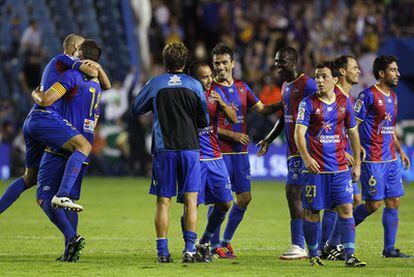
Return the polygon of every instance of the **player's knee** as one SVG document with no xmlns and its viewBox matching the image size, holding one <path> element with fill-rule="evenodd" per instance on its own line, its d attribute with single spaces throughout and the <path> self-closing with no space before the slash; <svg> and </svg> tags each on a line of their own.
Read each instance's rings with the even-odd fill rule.
<svg viewBox="0 0 414 277">
<path fill-rule="evenodd" d="M 26 186 L 30 188 L 31 187 L 35 186 L 37 183 L 37 176 L 38 170 L 36 169 L 26 169 L 26 170 L 23 176 L 22 177 L 24 181 Z"/>
<path fill-rule="evenodd" d="M 250 193 L 242 193 L 238 195 L 236 201 L 237 206 L 239 206 L 241 208 L 247 208 L 252 198 Z"/>
<path fill-rule="evenodd" d="M 400 205 L 400 198 L 387 198 L 389 199 L 385 199 L 385 206 L 388 208 L 394 209 L 398 209 Z"/>
<path fill-rule="evenodd" d="M 372 213 L 376 211 L 381 207 L 382 203 L 382 201 L 367 201 L 366 204 L 366 208 L 369 213 Z"/>
<path fill-rule="evenodd" d="M 345 204 L 347 205 L 342 205 L 337 207 L 337 209 L 338 213 L 341 218 L 351 218 L 353 215 L 353 206 L 350 204 Z"/>
<path fill-rule="evenodd" d="M 215 206 L 222 212 L 225 212 L 229 211 L 231 207 L 231 203 L 232 203 L 230 200 L 229 202 L 219 203 L 218 202 Z"/>
<path fill-rule="evenodd" d="M 319 222 L 320 220 L 320 218 L 319 211 L 305 209 L 304 214 L 305 214 L 305 218 L 307 221 L 314 222 Z"/>
</svg>

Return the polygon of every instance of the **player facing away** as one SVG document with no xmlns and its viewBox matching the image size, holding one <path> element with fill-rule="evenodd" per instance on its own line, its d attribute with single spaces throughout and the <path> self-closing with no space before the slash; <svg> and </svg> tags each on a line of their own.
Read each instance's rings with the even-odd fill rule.
<svg viewBox="0 0 414 277">
<path fill-rule="evenodd" d="M 40 104 L 53 97 L 52 95 L 58 93 L 57 97 L 62 98 L 60 106 L 62 116 L 69 122 L 72 128 L 78 130 L 91 145 L 93 143 L 94 131 L 99 115 L 99 103 L 101 96 L 101 88 L 98 79 L 95 78 L 91 79 L 79 71 L 74 69 L 70 69 L 63 73 L 57 82 L 50 89 L 45 92 L 34 92 L 33 97 L 36 102 Z M 53 198 L 58 191 L 61 181 L 64 177 L 66 164 L 69 162 L 70 152 L 57 148 L 48 147 L 41 160 L 38 177 L 37 200 L 39 205 L 50 220 L 62 233 L 65 239 L 65 250 L 62 256 L 57 260 L 68 262 L 77 262 L 81 251 L 85 244 L 85 240 L 77 233 L 78 221 L 78 214 L 72 211 L 60 209 L 54 209 L 51 204 Z M 101 48 L 92 40 L 86 40 L 80 45 L 79 52 L 80 59 L 89 59 L 97 62 L 101 54 Z M 80 197 L 81 182 L 86 170 L 86 165 L 81 165 L 79 172 L 73 187 L 69 192 L 68 197 L 77 201 Z M 57 92 L 54 88 L 56 87 L 62 88 Z"/>
<path fill-rule="evenodd" d="M 194 262 L 196 258 L 195 242 L 197 237 L 196 231 L 197 215 L 197 196 L 200 189 L 200 149 L 197 129 L 208 127 L 208 113 L 206 100 L 202 86 L 199 82 L 183 73 L 188 53 L 187 49 L 182 42 L 167 44 L 163 50 L 162 54 L 167 73 L 161 75 L 150 80 L 137 96 L 132 108 L 133 114 L 137 116 L 152 111 L 154 115 L 152 147 L 153 159 L 153 172 L 150 193 L 157 196 L 155 220 L 157 239 L 158 262 L 164 263 L 172 262 L 167 239 L 169 220 L 168 216 L 171 198 L 177 195 L 177 199 L 184 203 L 183 235 L 185 243 L 183 254 L 183 262 Z"/>
<path fill-rule="evenodd" d="M 81 136 L 68 137 L 59 135 L 57 128 L 64 125 L 63 119 L 59 114 L 60 101 L 59 101 L 44 109 L 35 103 L 25 121 L 23 128 L 26 144 L 26 152 L 25 171 L 24 175 L 13 181 L 6 190 L 0 200 L 0 214 L 13 204 L 18 198 L 22 192 L 36 184 L 39 164 L 46 145 L 55 146 L 63 145 L 68 150 L 75 150 L 87 154 L 90 152 L 91 147 L 87 141 Z M 50 60 L 45 69 L 42 76 L 41 85 L 42 90 L 47 90 L 58 80 L 62 73 L 71 68 L 78 69 L 90 77 L 99 77 L 104 74 L 102 69 L 99 70 L 94 66 L 73 57 L 75 53 L 84 39 L 83 37 L 75 34 L 71 34 L 65 37 L 63 44 L 63 53 L 56 56 Z M 110 87 L 110 83 L 106 83 L 107 79 L 101 80 L 102 86 L 106 89 Z"/>
<path fill-rule="evenodd" d="M 212 81 L 212 72 L 208 63 L 202 62 L 193 62 L 189 68 L 189 74 L 196 79 L 202 84 L 206 98 L 209 115 L 209 125 L 203 129 L 199 129 L 200 149 L 201 187 L 198 199 L 198 204 L 213 205 L 211 211 L 208 215 L 208 221 L 204 232 L 197 246 L 197 250 L 198 258 L 204 261 L 211 261 L 209 243 L 212 237 L 224 220 L 233 199 L 232 195 L 230 178 L 220 150 L 217 131 L 218 127 L 218 118 L 220 113 L 224 114 L 227 120 L 233 124 L 236 123 L 237 119 L 235 110 L 231 108 L 224 94 L 220 91 L 215 91 L 210 89 Z"/>
<path fill-rule="evenodd" d="M 218 228 L 211 241 L 212 252 L 222 257 L 235 257 L 233 249 L 230 242 L 238 226 L 242 220 L 248 205 L 251 200 L 250 166 L 247 151 L 247 145 L 249 142 L 246 123 L 247 114 L 251 109 L 264 115 L 273 113 L 281 109 L 281 103 L 266 105 L 260 102 L 248 85 L 243 81 L 233 79 L 233 69 L 235 65 L 233 51 L 225 44 L 219 43 L 214 48 L 212 52 L 213 65 L 215 73 L 215 77 L 211 89 L 217 92 L 221 92 L 236 110 L 237 122 L 232 125 L 221 113 L 219 117 L 219 127 L 218 132 L 220 140 L 220 147 L 230 178 L 232 186 L 232 190 L 236 195 L 236 199 L 230 211 L 227 225 L 223 236 L 223 240 L 220 243 L 220 228 Z M 214 208 L 210 207 L 210 212 Z"/>
<path fill-rule="evenodd" d="M 384 230 L 384 243 L 383 256 L 387 258 L 406 258 L 411 257 L 395 248 L 396 239 L 399 221 L 398 214 L 400 199 L 404 192 L 399 165 L 396 152 L 400 154 L 402 162 L 406 169 L 410 167 L 410 160 L 404 152 L 395 133 L 398 105 L 397 95 L 392 89 L 398 85 L 400 75 L 396 58 L 392 56 L 380 56 L 375 59 L 373 66 L 373 73 L 379 83 L 359 93 L 354 109 L 359 126 L 359 132 L 361 139 L 361 145 L 365 154 L 361 169 L 361 177 L 362 193 L 365 203 L 357 207 L 354 212 L 356 226 L 377 210 L 385 203 L 382 219 Z"/>
<path fill-rule="evenodd" d="M 287 161 L 288 173 L 285 190 L 291 217 L 290 225 L 291 235 L 291 246 L 286 252 L 279 256 L 279 258 L 285 260 L 304 259 L 308 257 L 305 247 L 305 242 L 303 232 L 303 224 L 302 191 L 304 185 L 303 162 L 298 151 L 294 138 L 294 133 L 299 103 L 306 97 L 316 92 L 317 88 L 315 81 L 306 75 L 298 72 L 297 64 L 298 62 L 298 53 L 293 47 L 286 47 L 281 49 L 276 53 L 274 61 L 274 66 L 278 72 L 279 76 L 284 79 L 282 90 L 283 116 L 280 120 L 276 122 L 270 133 L 261 141 L 257 144 L 260 148 L 257 154 L 259 157 L 267 153 L 270 143 L 284 130 L 287 143 Z"/>
<path fill-rule="evenodd" d="M 344 260 L 343 246 L 340 243 L 340 236 L 337 221 L 337 214 L 334 210 L 325 209 L 322 221 L 322 232 L 320 245 L 321 257 L 323 259 L 338 260 Z M 349 55 L 343 55 L 334 60 L 339 74 L 338 81 L 334 89 L 336 94 L 342 94 L 349 98 L 353 107 L 355 101 L 352 95 L 350 95 L 350 91 L 353 85 L 358 84 L 360 72 L 358 64 L 354 57 Z M 357 182 L 353 182 L 353 208 L 355 209 L 362 201 L 362 197 Z M 348 139 L 345 155 L 349 166 L 352 167 L 354 163 L 350 143 Z"/>
<path fill-rule="evenodd" d="M 304 222 L 304 233 L 312 266 L 324 266 L 319 256 L 318 244 L 320 236 L 320 210 L 329 209 L 335 209 L 338 213 L 338 221 L 340 234 L 346 257 L 345 265 L 349 267 L 363 267 L 367 264 L 359 260 L 354 254 L 355 242 L 355 224 L 352 212 L 352 180 L 357 181 L 360 174 L 360 146 L 357 127 L 350 100 L 343 94 L 335 94 L 334 89 L 335 83 L 339 80 L 334 62 L 323 62 L 316 66 L 315 78 L 318 88 L 317 92 L 301 101 L 298 112 L 294 135 L 295 141 L 306 168 L 305 180 L 306 186 L 303 192 Z M 346 142 L 344 127 L 348 130 L 354 161 L 352 169 L 352 179 L 345 156 Z"/>
</svg>

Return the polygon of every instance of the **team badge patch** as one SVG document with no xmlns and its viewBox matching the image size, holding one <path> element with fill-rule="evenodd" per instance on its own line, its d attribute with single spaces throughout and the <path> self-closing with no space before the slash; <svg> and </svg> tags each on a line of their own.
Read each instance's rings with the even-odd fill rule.
<svg viewBox="0 0 414 277">
<path fill-rule="evenodd" d="M 356 113 L 360 112 L 363 105 L 363 101 L 360 99 L 359 98 L 355 104 L 354 108 L 355 112 L 358 112 Z"/>
</svg>

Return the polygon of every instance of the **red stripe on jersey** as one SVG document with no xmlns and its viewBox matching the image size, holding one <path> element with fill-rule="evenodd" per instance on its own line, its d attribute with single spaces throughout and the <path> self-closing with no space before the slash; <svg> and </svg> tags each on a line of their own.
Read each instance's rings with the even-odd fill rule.
<svg viewBox="0 0 414 277">
<path fill-rule="evenodd" d="M 384 144 L 383 143 L 383 136 L 381 135 L 381 131 L 379 130 L 379 126 L 382 122 L 382 118 L 379 116 L 377 116 L 374 121 L 372 128 L 372 131 L 373 129 L 371 141 L 375 142 L 369 150 L 371 154 L 371 159 L 375 161 L 382 161 L 383 159 L 383 149 L 380 149 L 380 151 L 376 151 L 375 146 L 375 144 L 380 145 Z M 372 87 L 373 99 L 373 103 L 377 103 L 381 100 L 384 104 L 381 106 L 378 105 L 379 114 L 384 114 L 386 110 L 385 102 L 384 99 L 383 94 L 374 87 Z"/>
<path fill-rule="evenodd" d="M 343 94 L 337 95 L 336 101 L 337 111 L 336 117 L 337 117 L 336 123 L 337 122 L 335 129 L 335 134 L 340 135 L 341 139 L 340 139 L 339 143 L 336 143 L 336 150 L 335 152 L 338 165 L 338 171 L 342 171 L 348 169 L 344 151 L 346 147 L 347 142 L 345 134 L 346 125 L 345 121 L 349 121 L 349 118 L 346 118 L 347 99 L 346 95 L 342 93 Z M 345 109 L 342 112 L 341 109 Z M 342 124 L 338 124 L 339 121 Z"/>
<path fill-rule="evenodd" d="M 317 158 L 319 157 L 323 157 L 323 146 L 318 140 L 318 131 L 322 129 L 322 123 L 324 116 L 324 110 L 322 106 L 322 101 L 309 101 L 312 105 L 312 110 L 316 112 L 319 108 L 320 114 L 312 114 L 310 119 L 310 123 L 307 131 L 312 132 L 310 135 L 310 139 L 308 140 L 309 144 L 309 148 L 311 156 L 317 161 L 320 167 L 320 171 L 325 171 L 325 160 Z M 316 120 L 312 120 L 313 116 Z M 316 155 L 312 155 L 313 151 Z"/>
</svg>

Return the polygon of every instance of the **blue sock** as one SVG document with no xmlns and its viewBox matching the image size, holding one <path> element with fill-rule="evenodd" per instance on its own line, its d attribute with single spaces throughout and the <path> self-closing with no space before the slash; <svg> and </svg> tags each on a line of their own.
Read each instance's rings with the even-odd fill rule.
<svg viewBox="0 0 414 277">
<path fill-rule="evenodd" d="M 338 220 L 336 220 L 334 229 L 331 235 L 331 236 L 328 241 L 328 245 L 332 246 L 336 246 L 340 244 L 341 244 L 341 237 L 338 225 Z"/>
<path fill-rule="evenodd" d="M 76 232 L 72 227 L 69 221 L 66 216 L 65 211 L 62 209 L 56 209 L 52 208 L 51 203 L 51 199 L 46 199 L 48 200 L 43 200 L 41 207 L 44 212 L 48 217 L 50 220 L 62 233 L 64 235 L 65 241 L 70 241 L 76 236 Z"/>
<path fill-rule="evenodd" d="M 323 250 L 324 246 L 331 236 L 336 225 L 337 213 L 331 210 L 325 210 L 324 213 L 322 221 L 322 228 L 320 246 L 319 245 L 320 250 Z"/>
<path fill-rule="evenodd" d="M 78 221 L 78 213 L 76 212 L 71 211 L 67 210 L 64 210 L 66 217 L 68 220 L 74 231 L 77 233 Z M 70 242 L 65 239 L 65 246 Z"/>
<path fill-rule="evenodd" d="M 238 226 L 242 220 L 245 212 L 247 208 L 241 208 L 236 205 L 236 203 L 234 203 L 231 210 L 229 214 L 229 218 L 227 224 L 223 237 L 223 242 L 228 243 L 230 242 Z"/>
<path fill-rule="evenodd" d="M 195 232 L 189 231 L 184 231 L 184 235 L 183 236 L 185 243 L 184 253 L 185 252 L 195 252 L 195 242 L 197 238 L 197 234 Z"/>
<path fill-rule="evenodd" d="M 62 197 L 69 197 L 71 191 L 77 179 L 82 167 L 83 163 L 87 158 L 84 154 L 78 151 L 76 151 L 72 153 L 72 154 L 69 158 L 66 164 L 64 173 L 57 196 Z"/>
<path fill-rule="evenodd" d="M 399 220 L 398 215 L 398 209 L 386 208 L 386 206 L 383 210 L 382 221 L 384 229 L 384 249 L 385 251 L 389 251 L 393 250 L 395 246 L 397 233 L 398 229 Z"/>
<path fill-rule="evenodd" d="M 220 247 L 220 231 L 222 222 L 221 222 L 215 231 L 213 235 L 210 239 L 211 249 L 214 249 Z M 214 207 L 210 205 L 208 209 L 208 218 L 209 218 L 214 209 Z"/>
<path fill-rule="evenodd" d="M 210 214 L 209 213 L 208 222 L 205 231 L 203 235 L 200 240 L 200 244 L 208 243 L 213 236 L 214 236 L 215 232 L 221 225 L 225 218 L 226 212 L 221 211 L 217 208 L 214 208 Z"/>
<path fill-rule="evenodd" d="M 369 216 L 370 214 L 367 210 L 365 205 L 363 203 L 356 208 L 355 209 L 353 213 L 353 216 L 355 220 L 355 226 L 357 226 Z"/>
<path fill-rule="evenodd" d="M 5 191 L 0 199 L 0 214 L 2 213 L 9 207 L 18 199 L 22 192 L 26 190 L 28 188 L 23 178 L 24 177 L 21 177 L 14 180 Z"/>
<path fill-rule="evenodd" d="M 355 252 L 355 221 L 353 217 L 351 218 L 343 218 L 339 216 L 338 217 L 338 227 L 340 232 L 342 244 L 343 244 L 346 257 L 347 258 L 352 254 Z"/>
<path fill-rule="evenodd" d="M 170 255 L 168 248 L 168 239 L 166 238 L 160 238 L 156 240 L 157 254 L 159 256 L 166 256 Z"/>
<path fill-rule="evenodd" d="M 297 245 L 299 245 L 303 250 L 305 247 L 304 235 L 303 228 L 303 220 L 301 219 L 292 219 L 290 223 L 291 231 L 291 238 L 292 244 Z"/>
<path fill-rule="evenodd" d="M 319 232 L 321 228 L 320 227 L 320 222 L 312 222 L 308 221 L 305 219 L 303 224 L 304 234 L 310 257 L 312 257 L 319 256 L 318 249 Z"/>
</svg>

